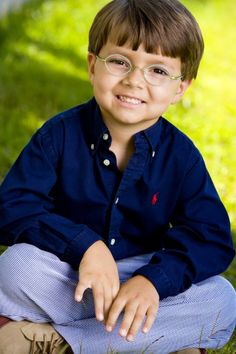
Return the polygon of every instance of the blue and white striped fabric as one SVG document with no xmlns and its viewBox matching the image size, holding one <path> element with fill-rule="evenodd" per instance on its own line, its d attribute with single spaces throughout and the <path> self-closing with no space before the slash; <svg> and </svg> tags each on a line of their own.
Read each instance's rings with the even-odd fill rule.
<svg viewBox="0 0 236 354">
<path fill-rule="evenodd" d="M 131 353 L 138 354 L 145 353 L 166 354 L 183 348 L 192 347 L 214 348 L 221 347 L 228 341 L 235 327 L 236 313 L 236 297 L 234 289 L 229 282 L 220 276 L 216 276 L 197 284 L 178 296 L 167 298 L 161 301 L 156 320 L 150 332 L 146 334 L 139 332 L 134 342 L 130 343 L 118 335 L 120 320 L 112 333 L 106 332 L 103 324 L 97 321 L 94 317 L 93 301 L 91 291 L 87 290 L 85 294 L 83 303 L 77 303 L 74 299 L 74 293 L 77 282 L 78 274 L 66 263 L 61 261 L 53 254 L 40 250 L 34 246 L 27 244 L 18 244 L 8 248 L 0 258 L 0 314 L 18 321 L 25 319 L 35 322 L 51 322 L 55 328 L 66 340 L 71 346 L 75 354 L 105 354 L 110 352 L 117 353 Z M 134 270 L 147 263 L 151 257 L 150 254 L 124 259 L 117 262 L 121 281 L 124 281 L 130 277 Z"/>
</svg>

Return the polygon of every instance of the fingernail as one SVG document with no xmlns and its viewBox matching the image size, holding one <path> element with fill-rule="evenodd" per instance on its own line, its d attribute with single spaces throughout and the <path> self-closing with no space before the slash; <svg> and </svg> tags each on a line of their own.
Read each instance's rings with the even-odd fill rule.
<svg viewBox="0 0 236 354">
<path fill-rule="evenodd" d="M 101 321 L 105 320 L 104 319 L 103 313 L 102 315 L 101 313 L 97 315 L 97 320 Z"/>
<path fill-rule="evenodd" d="M 148 328 L 143 328 L 143 333 L 147 333 L 148 332 Z"/>
<path fill-rule="evenodd" d="M 127 338 L 128 341 L 133 341 L 134 339 L 135 338 L 131 335 L 128 335 Z"/>
<path fill-rule="evenodd" d="M 112 327 L 108 325 L 107 327 L 106 325 L 106 329 L 109 333 L 110 332 L 112 331 Z"/>
<path fill-rule="evenodd" d="M 75 298 L 76 301 L 80 302 L 82 299 L 83 298 L 79 295 L 76 295 Z"/>
<path fill-rule="evenodd" d="M 122 337 L 125 337 L 127 333 L 127 331 L 123 329 L 122 328 L 119 332 Z"/>
</svg>

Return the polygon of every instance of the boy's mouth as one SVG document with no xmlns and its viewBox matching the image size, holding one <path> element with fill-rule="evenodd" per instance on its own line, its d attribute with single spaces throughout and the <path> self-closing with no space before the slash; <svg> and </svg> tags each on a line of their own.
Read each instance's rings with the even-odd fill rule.
<svg viewBox="0 0 236 354">
<path fill-rule="evenodd" d="M 117 97 L 120 101 L 131 104 L 136 105 L 138 105 L 143 103 L 145 102 L 137 98 L 120 95 L 117 95 Z"/>
</svg>

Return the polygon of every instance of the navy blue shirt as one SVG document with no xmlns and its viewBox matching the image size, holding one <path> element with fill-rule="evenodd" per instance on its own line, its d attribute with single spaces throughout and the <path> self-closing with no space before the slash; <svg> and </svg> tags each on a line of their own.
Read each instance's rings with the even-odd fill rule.
<svg viewBox="0 0 236 354">
<path fill-rule="evenodd" d="M 148 278 L 155 286 L 161 299 L 182 292 L 192 284 L 224 271 L 232 260 L 234 255 L 228 217 L 210 178 L 201 155 L 190 139 L 165 119 L 161 118 L 151 127 L 134 135 L 135 151 L 123 173 L 118 169 L 114 153 L 109 150 L 111 143 L 111 136 L 103 121 L 97 102 L 93 100 L 62 113 L 46 122 L 36 133 L 22 152 L 6 177 L 0 189 L 0 243 L 7 245 L 26 242 L 53 253 L 77 269 L 85 251 L 97 240 L 104 241 L 116 260 L 140 254 L 155 252 L 150 263 L 137 270 L 133 275 L 140 274 Z"/>
</svg>

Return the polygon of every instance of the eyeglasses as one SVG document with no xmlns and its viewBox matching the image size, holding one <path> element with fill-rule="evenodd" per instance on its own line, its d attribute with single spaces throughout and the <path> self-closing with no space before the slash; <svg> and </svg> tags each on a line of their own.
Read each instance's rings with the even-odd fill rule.
<svg viewBox="0 0 236 354">
<path fill-rule="evenodd" d="M 133 66 L 129 59 L 124 56 L 117 54 L 113 54 L 103 58 L 96 54 L 97 59 L 105 63 L 105 66 L 109 73 L 115 76 L 124 76 L 138 68 L 143 71 L 144 77 L 146 82 L 154 86 L 161 86 L 166 84 L 170 80 L 176 80 L 184 78 L 182 75 L 174 76 L 169 74 L 167 70 L 162 67 L 162 66 L 157 64 L 151 65 L 143 69 L 136 66 Z"/>
</svg>

